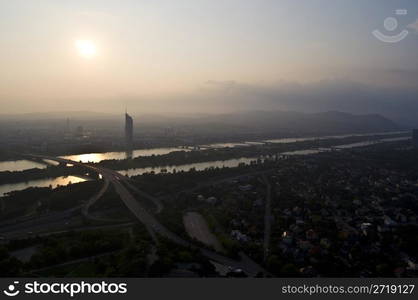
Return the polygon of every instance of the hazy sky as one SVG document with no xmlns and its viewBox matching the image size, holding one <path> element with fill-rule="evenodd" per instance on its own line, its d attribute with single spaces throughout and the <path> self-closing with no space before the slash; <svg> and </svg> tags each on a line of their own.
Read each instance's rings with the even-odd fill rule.
<svg viewBox="0 0 418 300">
<path fill-rule="evenodd" d="M 373 103 L 381 95 L 391 94 L 393 98 L 406 97 L 410 103 L 418 102 L 415 86 L 418 81 L 418 0 L 395 1 L 383 0 L 356 1 L 340 0 L 118 0 L 74 0 L 68 1 L 46 0 L 0 0 L 0 97 L 1 113 L 68 110 L 123 111 L 126 104 L 137 112 L 205 110 L 213 107 L 229 109 L 257 107 L 257 101 L 270 108 L 310 110 L 316 108 L 319 96 L 335 89 L 352 98 L 374 95 L 367 110 L 374 111 Z M 379 41 L 371 33 L 375 28 L 389 36 L 407 29 L 409 34 L 405 39 L 393 45 Z M 397 29 L 392 32 L 385 30 L 383 23 L 386 17 L 396 17 L 399 23 Z M 408 15 L 395 16 L 395 9 L 408 9 Z M 322 102 L 321 109 L 334 109 L 331 98 L 329 107 Z M 76 48 L 80 41 L 88 42 L 87 48 Z M 309 93 L 318 93 L 310 102 Z M 399 103 L 391 103 L 392 106 L 403 106 L 401 99 Z M 342 109 L 357 110 L 349 107 L 343 105 Z M 298 103 L 300 93 L 303 101 Z"/>
</svg>

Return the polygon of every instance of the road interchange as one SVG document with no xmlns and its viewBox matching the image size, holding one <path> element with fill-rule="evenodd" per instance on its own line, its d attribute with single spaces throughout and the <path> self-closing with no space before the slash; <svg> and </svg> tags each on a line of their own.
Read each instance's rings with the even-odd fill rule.
<svg viewBox="0 0 418 300">
<path fill-rule="evenodd" d="M 157 213 L 162 209 L 162 205 L 159 199 L 140 191 L 129 182 L 129 178 L 113 170 L 84 163 L 74 161 L 57 157 L 37 155 L 30 155 L 30 157 L 41 159 L 53 160 L 62 164 L 69 164 L 81 166 L 93 171 L 102 176 L 105 181 L 105 186 L 94 196 L 85 204 L 81 211 L 87 213 L 90 206 L 94 204 L 102 196 L 107 188 L 106 181 L 111 184 L 125 205 L 133 214 L 146 228 L 153 240 L 158 243 L 157 233 L 158 234 L 181 246 L 197 249 L 205 256 L 209 259 L 228 266 L 233 270 L 241 270 L 249 276 L 254 277 L 260 274 L 264 276 L 269 275 L 267 271 L 242 252 L 239 255 L 241 259 L 240 261 L 235 260 L 211 250 L 194 244 L 182 238 L 168 229 L 155 218 L 153 214 L 146 210 L 135 198 L 128 189 L 127 186 L 135 190 L 136 193 L 153 201 L 156 206 Z"/>
</svg>

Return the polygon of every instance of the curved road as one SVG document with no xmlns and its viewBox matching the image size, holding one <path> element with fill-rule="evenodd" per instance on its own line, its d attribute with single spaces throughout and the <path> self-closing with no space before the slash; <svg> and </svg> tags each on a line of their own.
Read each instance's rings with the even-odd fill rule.
<svg viewBox="0 0 418 300">
<path fill-rule="evenodd" d="M 83 216 L 87 217 L 85 218 L 89 218 L 96 219 L 90 216 L 89 215 L 89 208 L 93 205 L 101 198 L 108 188 L 109 186 L 109 180 L 105 178 L 104 184 L 98 193 L 96 194 L 87 201 L 83 206 L 81 211 Z"/>
<path fill-rule="evenodd" d="M 113 185 L 116 191 L 119 195 L 121 199 L 128 208 L 136 217 L 139 221 L 145 225 L 152 238 L 156 241 L 156 237 L 155 232 L 182 246 L 195 248 L 200 250 L 202 254 L 210 259 L 229 266 L 236 269 L 241 269 L 248 275 L 253 277 L 260 273 L 265 275 L 269 274 L 262 267 L 253 261 L 243 253 L 240 253 L 241 261 L 237 261 L 224 256 L 215 252 L 199 246 L 195 246 L 190 242 L 185 240 L 169 230 L 163 225 L 151 214 L 146 210 L 140 204 L 123 184 L 130 180 L 116 171 L 108 169 L 61 158 L 38 155 L 31 155 L 29 156 L 52 160 L 62 163 L 83 166 L 100 174 Z M 146 197 L 153 198 L 152 196 L 148 195 Z M 141 192 L 143 194 L 147 193 Z"/>
</svg>

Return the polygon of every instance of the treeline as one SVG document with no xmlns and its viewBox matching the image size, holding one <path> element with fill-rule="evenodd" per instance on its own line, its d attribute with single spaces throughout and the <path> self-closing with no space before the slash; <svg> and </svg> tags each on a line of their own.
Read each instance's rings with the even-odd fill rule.
<svg viewBox="0 0 418 300">
<path fill-rule="evenodd" d="M 0 247 L 0 274 L 3 276 L 24 276 L 28 274 L 32 274 L 33 270 L 59 265 L 74 260 L 92 257 L 105 253 L 111 253 L 120 250 L 129 245 L 129 237 L 126 231 L 116 230 L 109 230 L 105 231 L 95 230 L 97 231 L 75 232 L 71 232 L 61 235 L 31 239 L 25 243 L 21 241 L 19 246 L 13 240 L 10 244 Z M 37 249 L 28 262 L 23 262 L 17 259 L 12 255 L 11 251 L 15 251 L 20 246 L 26 247 L 30 246 Z"/>
<path fill-rule="evenodd" d="M 58 187 L 54 189 L 46 187 L 42 188 L 38 187 L 31 187 L 24 190 L 11 192 L 2 198 L 2 209 L 0 213 L 0 218 L 4 221 L 8 219 L 19 217 L 29 213 L 33 215 L 42 213 L 45 211 L 62 211 L 79 205 L 98 192 L 101 187 L 102 183 L 98 181 L 87 181 L 81 183 Z"/>
<path fill-rule="evenodd" d="M 199 171 L 194 169 L 187 171 L 182 171 L 170 173 L 159 173 L 157 174 L 149 173 L 132 177 L 137 188 L 150 194 L 158 196 L 163 195 L 171 196 L 179 194 L 179 191 L 194 189 L 201 183 L 207 183 L 208 180 L 221 180 L 224 178 L 228 178 L 232 176 L 240 176 L 244 174 L 256 171 L 260 168 L 266 168 L 271 162 L 266 162 L 262 165 L 258 164 L 254 165 L 248 165 L 242 164 L 235 168 L 223 167 L 224 168 L 215 167 L 207 168 L 204 170 Z"/>
<path fill-rule="evenodd" d="M 0 184 L 16 183 L 23 182 L 27 182 L 33 180 L 48 178 L 53 178 L 61 176 L 78 175 L 82 175 L 86 173 L 86 169 L 82 167 L 76 166 L 71 167 L 61 166 L 48 166 L 47 168 L 43 169 L 34 168 L 21 171 L 8 171 L 0 172 Z"/>
</svg>

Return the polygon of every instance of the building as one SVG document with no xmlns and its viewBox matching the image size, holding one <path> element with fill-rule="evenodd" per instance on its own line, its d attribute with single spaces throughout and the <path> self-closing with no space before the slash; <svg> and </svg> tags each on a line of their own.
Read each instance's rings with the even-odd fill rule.
<svg viewBox="0 0 418 300">
<path fill-rule="evenodd" d="M 412 143 L 415 148 L 418 148 L 418 129 L 414 129 L 412 135 Z"/>
<path fill-rule="evenodd" d="M 130 148 L 133 146 L 133 119 L 126 111 L 125 116 L 125 139 L 126 145 L 129 149 Z"/>
</svg>

